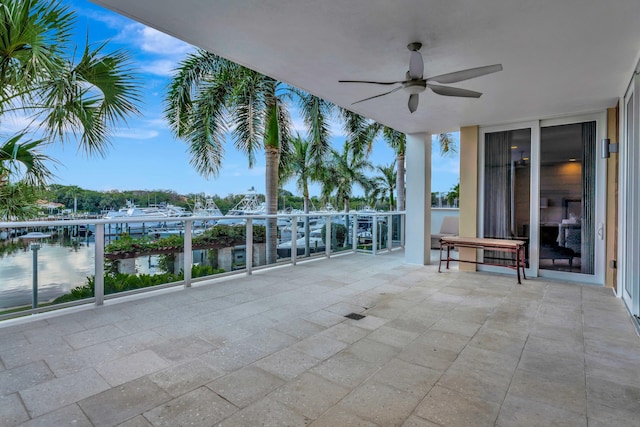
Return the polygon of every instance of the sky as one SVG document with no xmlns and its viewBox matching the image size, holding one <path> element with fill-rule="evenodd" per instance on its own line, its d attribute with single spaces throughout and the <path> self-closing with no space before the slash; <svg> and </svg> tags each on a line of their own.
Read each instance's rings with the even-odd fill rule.
<svg viewBox="0 0 640 427">
<path fill-rule="evenodd" d="M 256 165 L 250 170 L 245 155 L 234 149 L 232 140 L 228 138 L 222 167 L 219 176 L 207 179 L 198 174 L 189 163 L 186 144 L 173 137 L 163 116 L 163 100 L 173 72 L 181 60 L 196 49 L 179 40 L 84 0 L 62 0 L 78 14 L 74 33 L 76 45 L 83 47 L 87 39 L 92 43 L 107 41 L 110 49 L 123 49 L 129 52 L 134 67 L 142 82 L 143 102 L 140 106 L 141 116 L 128 118 L 126 125 L 116 129 L 106 156 L 87 158 L 72 141 L 49 145 L 45 153 L 59 161 L 53 182 L 64 185 L 76 185 L 86 189 L 101 191 L 112 190 L 172 190 L 182 194 L 192 193 L 222 196 L 243 193 L 252 187 L 264 195 L 264 153 L 258 153 Z M 457 155 L 442 158 L 435 143 L 432 158 L 432 192 L 446 192 L 459 182 L 459 159 Z M 396 156 L 382 139 L 374 144 L 370 159 L 374 165 L 389 165 Z M 0 122 L 0 134 L 6 135 L 19 130 L 20 118 Z M 341 148 L 345 140 L 337 120 L 332 126 L 332 145 L 337 149 Z M 293 130 L 304 136 L 305 130 L 299 117 L 292 111 Z M 294 181 L 283 186 L 296 195 Z M 311 195 L 319 195 L 319 186 L 311 187 Z M 355 189 L 354 194 L 361 195 L 363 190 Z"/>
</svg>

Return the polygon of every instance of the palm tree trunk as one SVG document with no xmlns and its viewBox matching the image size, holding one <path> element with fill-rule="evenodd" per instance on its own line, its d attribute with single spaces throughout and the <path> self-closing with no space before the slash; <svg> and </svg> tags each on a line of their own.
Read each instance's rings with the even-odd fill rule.
<svg viewBox="0 0 640 427">
<path fill-rule="evenodd" d="M 277 147 L 265 146 L 266 174 L 265 178 L 266 190 L 266 214 L 273 215 L 277 214 L 277 201 L 278 179 L 279 151 Z M 266 222 L 266 260 L 267 264 L 272 264 L 276 262 L 277 258 L 277 220 L 274 218 L 269 218 Z"/>
<path fill-rule="evenodd" d="M 405 157 L 404 153 L 402 153 L 397 155 L 397 161 L 396 159 L 397 167 L 397 175 L 396 179 L 397 195 L 397 211 L 405 211 Z"/>
<path fill-rule="evenodd" d="M 307 216 L 304 221 L 305 247 L 305 257 L 310 257 L 310 230 L 309 217 Z M 309 193 L 308 189 L 305 183 L 304 200 L 304 213 L 307 214 L 309 213 Z M 297 236 L 292 236 L 293 240 L 297 238 Z"/>
</svg>

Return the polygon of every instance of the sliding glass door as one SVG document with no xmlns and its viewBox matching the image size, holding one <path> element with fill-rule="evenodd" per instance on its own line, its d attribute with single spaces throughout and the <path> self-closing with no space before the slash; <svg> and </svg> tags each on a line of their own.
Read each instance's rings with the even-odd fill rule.
<svg viewBox="0 0 640 427">
<path fill-rule="evenodd" d="M 624 99 L 624 106 L 621 116 L 623 120 L 622 131 L 622 143 L 620 147 L 620 181 L 621 217 L 619 239 L 620 243 L 619 282 L 621 286 L 622 297 L 633 315 L 640 316 L 640 265 L 638 261 L 640 256 L 640 115 L 640 101 L 637 94 L 640 89 L 640 77 L 636 74 L 631 83 Z"/>
<path fill-rule="evenodd" d="M 529 275 L 600 284 L 604 283 L 604 233 L 605 197 L 604 164 L 596 147 L 604 132 L 604 113 L 565 119 L 537 121 L 509 127 L 491 127 L 482 130 L 481 158 L 483 163 L 479 178 L 482 191 L 479 236 L 523 240 L 527 243 L 527 266 Z M 499 264 L 500 253 L 485 252 L 484 256 L 497 259 Z"/>
</svg>

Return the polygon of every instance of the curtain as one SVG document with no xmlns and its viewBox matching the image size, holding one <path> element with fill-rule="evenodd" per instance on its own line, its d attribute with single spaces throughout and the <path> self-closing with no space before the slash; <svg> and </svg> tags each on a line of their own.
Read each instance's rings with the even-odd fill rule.
<svg viewBox="0 0 640 427">
<path fill-rule="evenodd" d="M 485 136 L 484 197 L 484 237 L 506 238 L 510 236 L 512 209 L 511 194 L 512 188 L 511 175 L 511 155 L 512 135 L 511 131 L 489 133 Z"/>
<path fill-rule="evenodd" d="M 596 122 L 587 122 L 582 124 L 582 141 L 583 145 L 582 166 L 582 220 L 581 239 L 582 243 L 581 252 L 581 272 L 585 274 L 594 274 L 595 258 L 595 227 L 596 165 Z"/>
</svg>

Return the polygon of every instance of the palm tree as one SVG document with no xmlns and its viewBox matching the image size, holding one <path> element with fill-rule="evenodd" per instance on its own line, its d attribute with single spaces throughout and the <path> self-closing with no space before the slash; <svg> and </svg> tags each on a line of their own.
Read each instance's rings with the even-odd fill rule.
<svg viewBox="0 0 640 427">
<path fill-rule="evenodd" d="M 322 175 L 322 193 L 325 198 L 333 194 L 337 204 L 342 204 L 345 212 L 349 212 L 351 198 L 352 198 L 354 186 L 358 186 L 367 191 L 371 188 L 371 182 L 365 172 L 372 170 L 372 165 L 362 153 L 354 152 L 350 149 L 350 144 L 348 140 L 344 143 L 343 152 L 332 150 L 330 154 L 325 168 Z"/>
<path fill-rule="evenodd" d="M 396 179 L 395 187 L 397 191 L 397 210 L 401 211 L 405 210 L 405 163 L 406 141 L 406 135 L 402 133 L 385 126 L 382 130 L 383 137 L 390 147 L 395 151 L 396 155 L 395 165 L 397 166 Z"/>
<path fill-rule="evenodd" d="M 397 182 L 396 178 L 395 161 L 387 165 L 380 165 L 376 166 L 376 170 L 380 173 L 373 178 L 371 194 L 372 199 L 375 200 L 382 199 L 383 203 L 388 197 L 389 205 L 389 211 L 394 210 L 394 192 Z"/>
<path fill-rule="evenodd" d="M 32 0 L 5 0 L 0 5 L 1 36 L 0 41 L 0 122 L 8 115 L 23 115 L 32 120 L 26 129 L 2 142 L 4 167 L 2 180 L 6 184 L 17 169 L 5 165 L 34 161 L 27 169 L 25 185 L 42 183 L 52 175 L 43 162 L 52 160 L 36 152 L 36 147 L 56 141 L 65 142 L 73 135 L 77 137 L 80 148 L 88 155 L 104 155 L 110 142 L 111 131 L 131 114 L 138 114 L 137 104 L 140 100 L 140 92 L 137 88 L 138 78 L 132 73 L 127 55 L 121 51 L 105 53 L 106 43 L 94 47 L 86 46 L 76 60 L 71 40 L 71 32 L 76 16 L 58 1 Z M 28 135 L 38 131 L 43 138 L 35 140 L 28 139 Z"/>
<path fill-rule="evenodd" d="M 304 213 L 308 215 L 310 208 L 310 201 L 309 186 L 310 182 L 319 180 L 319 175 L 318 162 L 314 160 L 314 156 L 312 151 L 313 145 L 307 140 L 303 139 L 299 134 L 291 139 L 290 150 L 287 161 L 282 170 L 283 183 L 295 177 L 297 190 L 303 195 Z M 305 256 L 310 256 L 310 230 L 308 216 L 305 219 Z M 295 239 L 296 235 L 291 237 Z"/>
<path fill-rule="evenodd" d="M 200 174 L 206 177 L 215 176 L 219 173 L 223 157 L 225 137 L 229 128 L 235 146 L 247 155 L 250 168 L 254 165 L 256 152 L 263 148 L 266 162 L 265 182 L 267 214 L 277 214 L 278 181 L 281 157 L 289 152 L 290 122 L 287 102 L 300 92 L 283 83 L 203 50 L 199 50 L 182 61 L 170 86 L 166 101 L 165 113 L 174 134 L 188 144 L 191 157 L 191 163 Z M 305 97 L 298 97 L 303 117 L 310 126 L 313 149 L 321 155 L 328 149 L 328 127 L 325 122 L 326 103 L 309 95 Z M 267 263 L 275 263 L 277 255 L 277 228 L 275 219 L 268 219 L 267 224 Z"/>
</svg>

